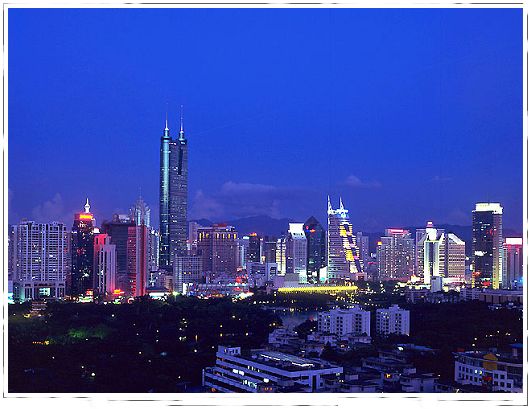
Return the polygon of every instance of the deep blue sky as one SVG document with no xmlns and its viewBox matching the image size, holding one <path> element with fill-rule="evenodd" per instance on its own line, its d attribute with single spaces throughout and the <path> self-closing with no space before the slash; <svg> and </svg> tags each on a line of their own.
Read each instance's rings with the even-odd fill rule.
<svg viewBox="0 0 531 409">
<path fill-rule="evenodd" d="M 130 207 L 140 190 L 158 220 L 159 143 L 168 103 L 171 132 L 176 135 L 180 104 L 184 105 L 185 126 L 189 144 L 190 218 L 206 217 L 218 221 L 259 214 L 303 220 L 313 214 L 325 224 L 326 193 L 336 202 L 341 193 L 355 227 L 373 232 L 386 227 L 423 224 L 428 221 L 469 225 L 475 201 L 502 201 L 505 226 L 522 230 L 522 11 L 517 9 L 373 9 L 168 9 L 67 10 L 9 9 L 9 222 L 25 217 L 41 221 L 60 220 L 71 223 L 74 211 L 80 211 L 88 194 L 98 222 Z"/>
</svg>

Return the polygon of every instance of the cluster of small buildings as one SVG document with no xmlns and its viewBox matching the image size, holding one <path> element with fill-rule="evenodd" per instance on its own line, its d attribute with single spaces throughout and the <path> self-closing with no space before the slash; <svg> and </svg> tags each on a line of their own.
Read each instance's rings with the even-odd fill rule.
<svg viewBox="0 0 531 409">
<path fill-rule="evenodd" d="M 241 347 L 218 346 L 215 365 L 203 369 L 202 384 L 209 392 L 248 392 L 253 393 L 296 392 L 348 393 L 431 393 L 518 392 L 522 392 L 522 344 L 515 344 L 512 353 L 499 353 L 495 351 L 478 351 L 458 352 L 454 354 L 455 375 L 453 380 L 442 380 L 439 374 L 419 372 L 413 362 L 419 358 L 436 361 L 438 351 L 427 347 L 411 344 L 397 344 L 389 348 L 378 349 L 376 356 L 361 357 L 361 364 L 353 365 L 339 365 L 321 358 L 304 356 L 300 353 L 287 353 L 271 344 L 266 348 L 243 351 Z"/>
<path fill-rule="evenodd" d="M 294 331 L 283 327 L 276 329 L 269 334 L 269 345 L 276 347 L 284 352 L 293 353 L 299 352 L 305 355 L 316 353 L 320 354 L 327 345 L 343 351 L 372 343 L 371 332 L 371 312 L 363 309 L 357 305 L 344 309 L 337 308 L 319 313 L 317 319 L 317 331 L 312 332 L 304 339 L 300 338 Z M 388 308 L 377 309 L 375 313 L 375 333 L 379 336 L 386 337 L 392 334 L 399 335 L 410 335 L 410 315 L 408 310 L 401 309 L 396 304 Z"/>
<path fill-rule="evenodd" d="M 416 393 L 497 392 L 523 392 L 523 373 L 522 344 L 513 344 L 510 352 L 500 352 L 495 349 L 484 351 L 462 351 L 454 353 L 454 379 L 442 380 L 439 373 L 424 373 L 417 368 L 414 362 L 431 361 L 431 368 L 437 368 L 439 350 L 406 342 L 374 349 L 372 345 L 370 313 L 356 305 L 349 308 L 319 312 L 317 320 L 317 330 L 302 337 L 292 330 L 282 327 L 271 331 L 266 346 L 259 349 L 244 350 L 240 347 L 218 346 L 215 365 L 203 369 L 202 383 L 206 390 L 212 392 L 260 392 L 379 393 L 383 392 Z M 390 308 L 376 310 L 376 333 L 382 337 L 392 333 L 409 335 L 409 312 L 394 305 Z M 352 350 L 358 351 L 361 359 L 355 362 L 347 360 L 340 364 L 326 360 L 323 352 L 327 348 L 335 350 L 338 356 Z"/>
</svg>

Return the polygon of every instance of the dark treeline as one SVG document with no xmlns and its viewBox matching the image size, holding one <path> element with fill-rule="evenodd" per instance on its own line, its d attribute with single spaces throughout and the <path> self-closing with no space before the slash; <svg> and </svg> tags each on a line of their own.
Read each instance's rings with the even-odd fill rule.
<svg viewBox="0 0 531 409">
<path fill-rule="evenodd" d="M 171 392 L 194 391 L 201 383 L 201 369 L 214 364 L 216 348 L 219 344 L 239 345 L 245 348 L 258 347 L 266 341 L 270 329 L 282 323 L 272 312 L 264 311 L 258 306 L 247 303 L 235 303 L 228 299 L 201 300 L 194 298 L 179 297 L 166 302 L 143 299 L 130 304 L 93 304 L 51 303 L 42 317 L 24 318 L 28 306 L 9 306 L 9 392 Z"/>
</svg>

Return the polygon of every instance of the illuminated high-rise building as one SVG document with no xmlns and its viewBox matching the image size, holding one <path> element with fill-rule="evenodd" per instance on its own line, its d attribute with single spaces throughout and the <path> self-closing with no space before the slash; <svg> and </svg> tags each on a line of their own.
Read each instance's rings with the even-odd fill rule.
<svg viewBox="0 0 531 409">
<path fill-rule="evenodd" d="M 204 283 L 206 278 L 202 267 L 202 257 L 197 255 L 189 255 L 187 256 L 177 256 L 174 265 L 174 291 L 175 291 L 181 294 L 186 294 L 186 289 L 188 285 L 193 284 Z"/>
<path fill-rule="evenodd" d="M 72 257 L 71 274 L 69 282 L 69 294 L 73 296 L 85 295 L 88 291 L 93 290 L 95 286 L 94 273 L 94 233 L 95 221 L 94 216 L 90 211 L 90 206 L 88 198 L 87 199 L 84 212 L 75 213 L 72 231 L 72 243 L 71 247 Z"/>
<path fill-rule="evenodd" d="M 136 225 L 128 227 L 127 254 L 127 258 L 129 285 L 129 292 L 131 296 L 142 296 L 146 294 L 146 289 L 148 286 L 148 229 L 146 225 Z"/>
<path fill-rule="evenodd" d="M 414 274 L 415 252 L 415 243 L 408 230 L 392 228 L 385 230 L 385 236 L 382 236 L 377 246 L 378 280 L 399 280 L 406 281 Z"/>
<path fill-rule="evenodd" d="M 198 223 L 194 221 L 192 221 L 188 223 L 188 236 L 187 249 L 189 254 L 194 255 L 197 253 L 198 228 L 203 226 Z"/>
<path fill-rule="evenodd" d="M 182 115 L 181 113 L 180 129 L 178 139 L 171 139 L 167 119 L 163 135 L 161 138 L 160 155 L 160 267 L 173 273 L 172 265 L 176 256 L 187 255 L 187 206 L 188 184 L 188 148 L 183 125 Z"/>
<path fill-rule="evenodd" d="M 224 224 L 215 224 L 210 227 L 202 227 L 198 229 L 198 253 L 202 258 L 202 267 L 205 272 L 217 274 L 222 273 L 229 275 L 236 275 L 238 260 L 238 234 L 236 230 L 233 226 L 228 226 Z"/>
<path fill-rule="evenodd" d="M 477 203 L 475 209 L 472 213 L 472 249 L 474 259 L 472 277 L 472 286 L 477 287 L 486 287 L 495 289 L 499 289 L 503 281 L 502 275 L 503 261 L 502 215 L 503 209 L 500 203 Z"/>
<path fill-rule="evenodd" d="M 247 256 L 247 261 L 250 262 L 260 262 L 261 258 L 261 237 L 256 233 L 250 233 L 249 236 L 249 246 Z"/>
<path fill-rule="evenodd" d="M 278 275 L 282 276 L 286 274 L 286 237 L 284 236 L 277 239 L 276 248 L 276 262 L 278 269 Z"/>
<path fill-rule="evenodd" d="M 318 283 L 320 280 L 320 272 L 322 268 L 326 266 L 326 231 L 316 218 L 312 216 L 304 223 L 304 230 L 307 241 L 307 280 L 311 283 Z"/>
<path fill-rule="evenodd" d="M 330 198 L 328 198 L 328 222 L 327 245 L 327 274 L 329 280 L 356 280 L 365 279 L 363 268 L 360 258 L 359 249 L 356 243 L 356 237 L 353 233 L 353 229 L 348 214 L 348 210 L 344 208 L 343 202 L 340 197 L 340 205 L 338 209 L 333 209 L 330 202 Z"/>
<path fill-rule="evenodd" d="M 111 238 L 110 243 L 116 245 L 116 262 L 117 266 L 116 273 L 116 288 L 129 294 L 131 291 L 130 287 L 131 283 L 130 276 L 130 272 L 128 262 L 128 250 L 129 228 L 136 226 L 130 216 L 122 214 L 114 214 L 111 221 L 104 221 L 102 224 L 102 233 L 107 233 Z"/>
<path fill-rule="evenodd" d="M 38 224 L 32 221 L 24 221 L 13 227 L 12 241 L 13 271 L 13 281 L 18 288 L 18 293 L 21 301 L 45 298 L 63 298 L 65 294 L 66 280 L 68 273 L 69 243 L 68 245 L 69 235 L 65 225 L 61 223 Z"/>
<path fill-rule="evenodd" d="M 289 223 L 289 227 L 286 238 L 286 274 L 292 274 L 298 277 L 298 283 L 307 283 L 307 241 L 304 229 L 304 223 Z"/>
<path fill-rule="evenodd" d="M 356 243 L 359 249 L 360 258 L 362 263 L 362 264 L 366 270 L 367 266 L 367 265 L 370 261 L 369 238 L 368 236 L 364 236 L 362 232 L 357 232 L 356 235 Z"/>
<path fill-rule="evenodd" d="M 430 285 L 433 277 L 440 277 L 456 279 L 460 281 L 464 281 L 465 266 L 465 242 L 452 233 L 447 233 L 442 229 L 436 229 L 432 222 L 428 222 L 425 229 L 417 229 L 416 236 L 415 271 L 415 275 L 423 280 L 424 284 Z"/>
<path fill-rule="evenodd" d="M 140 196 L 130 210 L 131 218 L 136 225 L 144 225 L 151 228 L 151 210 L 149 206 L 145 202 L 141 196 Z"/>
<path fill-rule="evenodd" d="M 160 235 L 158 230 L 154 229 L 151 224 L 151 209 L 145 202 L 141 196 L 139 198 L 130 210 L 131 218 L 136 226 L 147 226 L 147 248 L 148 272 L 153 272 L 159 270 Z"/>
<path fill-rule="evenodd" d="M 264 236 L 262 243 L 262 249 L 263 253 L 262 255 L 261 262 L 266 263 L 276 263 L 276 254 L 277 238 L 269 236 Z"/>
<path fill-rule="evenodd" d="M 152 227 L 148 228 L 148 272 L 155 272 L 159 270 L 160 245 L 160 234 L 158 230 Z"/>
<path fill-rule="evenodd" d="M 523 287 L 523 242 L 522 238 L 511 238 L 507 237 L 503 244 L 503 276 L 504 280 L 503 284 L 504 288 L 511 289 L 515 289 Z"/>
<path fill-rule="evenodd" d="M 245 269 L 247 265 L 249 246 L 249 236 L 242 236 L 244 237 L 238 238 L 237 253 L 238 253 L 237 259 L 238 263 L 238 267 L 243 268 Z"/>
<path fill-rule="evenodd" d="M 154 264 L 155 256 L 152 252 L 156 247 L 152 241 L 158 239 L 156 232 L 152 232 L 150 221 L 150 208 L 140 196 L 139 198 L 131 209 L 131 217 L 136 227 L 130 227 L 128 231 L 129 263 L 129 273 L 131 292 L 133 296 L 142 296 L 146 294 L 146 288 L 148 287 L 149 273 L 158 269 Z M 132 242 L 134 239 L 134 247 Z"/>
<path fill-rule="evenodd" d="M 95 290 L 98 295 L 112 294 L 116 287 L 116 245 L 111 244 L 111 239 L 109 235 L 102 233 L 95 235 L 94 241 L 95 269 Z"/>
</svg>

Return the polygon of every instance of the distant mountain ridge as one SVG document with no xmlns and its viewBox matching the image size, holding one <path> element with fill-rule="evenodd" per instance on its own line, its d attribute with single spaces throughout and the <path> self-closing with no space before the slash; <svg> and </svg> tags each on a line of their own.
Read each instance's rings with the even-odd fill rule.
<svg viewBox="0 0 531 409">
<path fill-rule="evenodd" d="M 261 236 L 273 236 L 277 237 L 283 234 L 287 231 L 289 223 L 295 223 L 296 219 L 286 218 L 277 219 L 264 215 L 241 218 L 229 221 L 219 220 L 214 223 L 225 223 L 229 225 L 234 226 L 240 235 L 246 235 L 254 232 Z M 466 243 L 466 253 L 471 254 L 472 230 L 472 226 L 465 226 L 449 224 L 440 224 L 435 227 L 455 234 Z M 369 236 L 369 247 L 371 252 L 375 252 L 377 243 L 384 234 L 384 228 L 380 232 L 364 232 L 365 235 Z M 522 233 L 510 228 L 505 228 L 503 232 L 504 237 L 522 237 Z M 407 226 L 402 228 L 409 230 L 413 238 L 417 229 L 425 228 L 425 226 Z M 203 226 L 211 226 L 213 222 L 207 219 L 197 219 L 196 222 Z M 326 229 L 326 220 L 318 220 Z"/>
<path fill-rule="evenodd" d="M 229 221 L 225 220 L 218 220 L 214 222 L 206 219 L 193 220 L 203 226 L 210 226 L 214 223 L 225 223 L 228 225 L 234 226 L 240 235 L 246 235 L 252 233 L 256 233 L 261 236 L 273 236 L 278 237 L 287 231 L 289 223 L 293 223 L 294 219 L 285 218 L 277 219 L 264 215 L 252 216 Z"/>
</svg>

